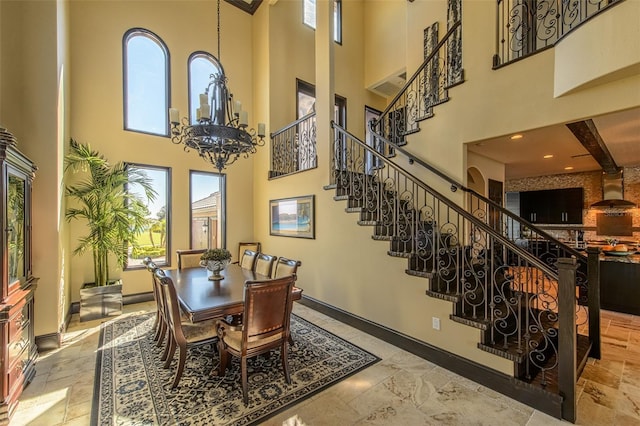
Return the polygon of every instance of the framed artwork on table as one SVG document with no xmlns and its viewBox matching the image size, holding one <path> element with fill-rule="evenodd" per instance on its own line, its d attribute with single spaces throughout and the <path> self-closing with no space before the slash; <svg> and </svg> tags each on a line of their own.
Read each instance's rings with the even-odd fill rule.
<svg viewBox="0 0 640 426">
<path fill-rule="evenodd" d="M 315 216 L 314 195 L 270 200 L 270 235 L 279 236 L 315 239 Z"/>
</svg>

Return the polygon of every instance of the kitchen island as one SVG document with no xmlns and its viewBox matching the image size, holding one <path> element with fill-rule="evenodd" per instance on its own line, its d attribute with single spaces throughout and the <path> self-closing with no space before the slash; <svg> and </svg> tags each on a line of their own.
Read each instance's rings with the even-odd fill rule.
<svg viewBox="0 0 640 426">
<path fill-rule="evenodd" d="M 601 308 L 619 312 L 640 315 L 640 254 L 636 253 L 623 256 L 600 254 L 600 280 Z"/>
</svg>

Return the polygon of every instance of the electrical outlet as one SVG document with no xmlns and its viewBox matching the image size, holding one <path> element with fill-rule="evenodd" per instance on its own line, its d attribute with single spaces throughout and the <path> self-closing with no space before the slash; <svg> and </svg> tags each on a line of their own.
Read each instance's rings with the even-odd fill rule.
<svg viewBox="0 0 640 426">
<path fill-rule="evenodd" d="M 440 330 L 440 319 L 437 317 L 432 317 L 432 325 L 433 329 L 438 330 Z"/>
</svg>

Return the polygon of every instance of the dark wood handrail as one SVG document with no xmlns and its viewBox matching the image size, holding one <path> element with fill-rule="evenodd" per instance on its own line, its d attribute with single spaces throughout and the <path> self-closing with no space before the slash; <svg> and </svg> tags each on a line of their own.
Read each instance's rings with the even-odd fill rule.
<svg viewBox="0 0 640 426">
<path fill-rule="evenodd" d="M 316 115 L 315 111 L 312 112 L 290 123 L 284 127 L 272 133 L 270 133 L 270 138 L 272 139 L 280 134 L 301 123 Z"/>
</svg>

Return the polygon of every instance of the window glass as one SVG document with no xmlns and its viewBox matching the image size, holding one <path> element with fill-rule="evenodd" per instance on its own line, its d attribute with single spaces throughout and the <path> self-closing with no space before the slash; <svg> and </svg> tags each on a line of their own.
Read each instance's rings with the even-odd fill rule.
<svg viewBox="0 0 640 426">
<path fill-rule="evenodd" d="M 215 173 L 190 171 L 190 207 L 191 229 L 191 249 L 218 248 L 224 248 L 226 244 L 225 213 L 225 198 L 224 194 L 225 186 L 225 175 Z"/>
<path fill-rule="evenodd" d="M 301 118 L 315 110 L 315 86 L 302 80 L 296 79 L 297 91 L 297 119 Z M 336 123 L 346 128 L 346 98 L 336 94 L 335 96 L 334 119 Z"/>
<path fill-rule="evenodd" d="M 160 266 L 169 264 L 167 256 L 169 252 L 170 230 L 169 224 L 170 210 L 168 203 L 170 196 L 170 170 L 167 168 L 135 164 L 136 168 L 145 172 L 151 182 L 151 185 L 157 194 L 155 200 L 147 202 L 149 225 L 146 230 L 137 236 L 135 241 L 128 244 L 128 250 L 127 269 L 143 267 L 143 259 L 148 256 L 152 258 L 156 264 Z M 137 195 L 142 199 L 146 199 L 142 189 L 138 184 L 127 186 L 127 191 Z"/>
<path fill-rule="evenodd" d="M 316 0 L 303 0 L 303 23 L 316 30 Z M 342 0 L 334 0 L 334 40 L 340 44 L 342 41 Z"/>
<path fill-rule="evenodd" d="M 168 120 L 169 94 L 169 62 L 168 51 L 161 39 L 151 32 L 141 29 L 132 29 L 125 34 L 124 41 L 124 126 L 126 130 L 130 130 L 166 136 L 169 134 Z"/>
<path fill-rule="evenodd" d="M 217 59 L 211 54 L 204 52 L 196 52 L 191 55 L 189 59 L 189 96 L 190 118 L 191 123 L 196 123 L 196 119 L 197 109 L 200 105 L 199 100 L 199 94 L 204 93 L 209 84 L 211 75 L 220 73 L 222 69 Z"/>
</svg>

